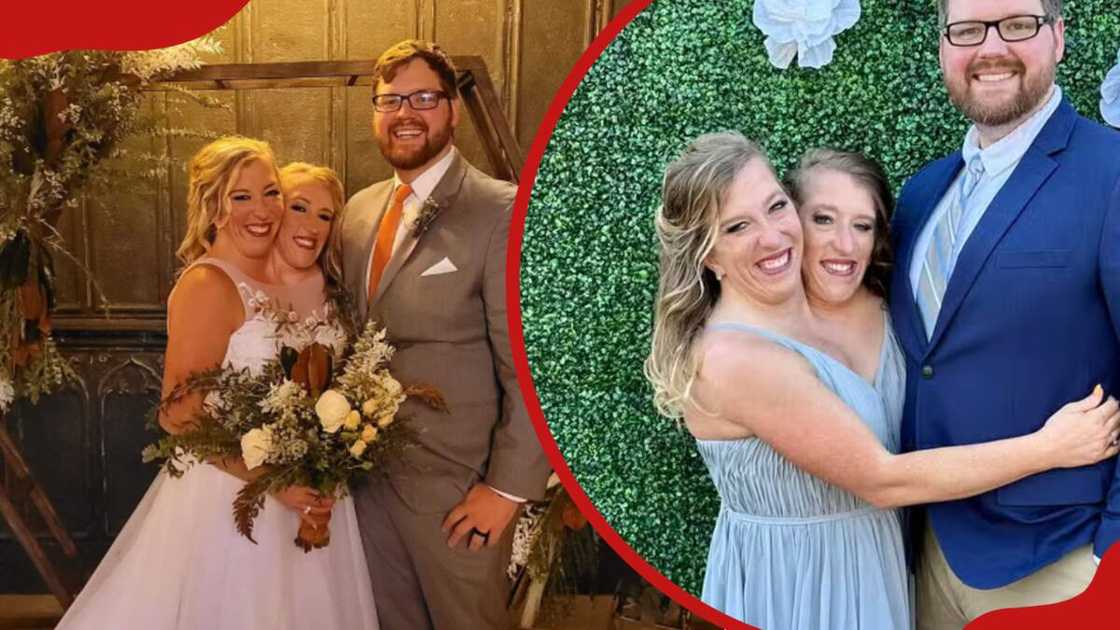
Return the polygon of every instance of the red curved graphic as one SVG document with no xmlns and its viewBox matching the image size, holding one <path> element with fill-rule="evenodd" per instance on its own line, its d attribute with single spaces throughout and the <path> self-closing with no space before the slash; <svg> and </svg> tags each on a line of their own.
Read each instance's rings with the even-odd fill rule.
<svg viewBox="0 0 1120 630">
<path fill-rule="evenodd" d="M 578 85 L 606 47 L 633 18 L 650 4 L 653 0 L 633 0 L 599 34 L 581 56 L 555 95 L 529 150 L 513 211 L 507 263 L 507 303 L 509 315 L 509 334 L 521 390 L 540 441 L 554 469 L 573 500 L 598 533 L 612 548 L 623 559 L 651 584 L 707 621 L 726 628 L 747 629 L 752 627 L 730 617 L 704 603 L 672 582 L 636 553 L 607 522 L 580 487 L 567 465 L 548 427 L 533 384 L 525 347 L 520 308 L 520 261 L 524 228 L 531 190 L 549 140 L 564 109 Z"/>
<path fill-rule="evenodd" d="M 185 42 L 215 30 L 238 12 L 249 0 L 193 0 L 189 2 L 170 2 L 147 0 L 47 0 L 32 2 L 18 0 L 5 4 L 3 19 L 6 27 L 0 41 L 0 58 L 14 59 L 73 49 L 140 50 L 166 47 Z"/>
<path fill-rule="evenodd" d="M 652 0 L 633 0 L 610 22 L 583 53 L 556 93 L 529 149 L 513 211 L 507 262 L 507 297 L 509 332 L 514 360 L 522 393 L 540 441 L 554 469 L 573 500 L 604 541 L 646 580 L 703 619 L 724 628 L 741 629 L 753 628 L 709 606 L 672 582 L 646 561 L 613 529 L 583 491 L 565 461 L 550 431 L 534 387 L 525 347 L 520 306 L 520 266 L 522 243 L 530 196 L 545 150 L 560 117 L 582 79 L 607 46 L 635 16 L 651 4 Z M 1018 630 L 1056 627 L 1113 627 L 1116 621 L 1106 621 L 1104 625 L 1092 625 L 1094 618 L 1101 618 L 1106 610 L 1104 593 L 1120 593 L 1120 545 L 1116 545 L 1107 556 L 1088 592 L 1066 603 L 1045 607 L 998 611 L 984 616 L 968 626 L 968 630 Z"/>
</svg>

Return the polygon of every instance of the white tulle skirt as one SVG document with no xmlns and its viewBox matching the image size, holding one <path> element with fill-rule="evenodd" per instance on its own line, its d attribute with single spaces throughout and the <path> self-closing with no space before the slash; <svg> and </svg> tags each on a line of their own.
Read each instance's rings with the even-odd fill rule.
<svg viewBox="0 0 1120 630">
<path fill-rule="evenodd" d="M 254 524 L 255 545 L 237 533 L 232 514 L 232 500 L 244 482 L 212 466 L 196 464 L 178 480 L 160 472 L 82 592 L 56 629 L 231 630 L 353 630 L 378 628 L 376 611 L 352 501 L 349 497 L 336 502 L 330 523 L 331 537 L 329 546 L 306 553 L 294 544 L 300 517 L 269 496 Z"/>
</svg>

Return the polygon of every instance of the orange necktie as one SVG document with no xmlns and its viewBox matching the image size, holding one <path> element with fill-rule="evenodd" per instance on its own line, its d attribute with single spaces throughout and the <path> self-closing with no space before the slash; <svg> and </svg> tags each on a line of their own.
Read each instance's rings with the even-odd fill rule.
<svg viewBox="0 0 1120 630">
<path fill-rule="evenodd" d="M 380 223 L 370 269 L 367 299 L 372 302 L 376 294 L 378 286 L 384 270 L 391 256 L 398 227 L 402 216 L 404 200 L 411 194 L 412 190 L 407 184 L 401 184 L 394 193 L 392 203 Z"/>
</svg>

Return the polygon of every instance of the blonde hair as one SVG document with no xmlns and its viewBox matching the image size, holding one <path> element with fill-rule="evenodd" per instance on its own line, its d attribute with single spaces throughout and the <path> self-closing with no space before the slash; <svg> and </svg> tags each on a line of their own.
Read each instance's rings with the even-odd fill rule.
<svg viewBox="0 0 1120 630">
<path fill-rule="evenodd" d="M 280 187 L 284 190 L 285 202 L 289 201 L 289 192 L 301 179 L 308 179 L 326 187 L 333 203 L 335 220 L 339 217 L 345 204 L 344 187 L 338 174 L 332 168 L 301 162 L 294 162 L 286 165 L 279 170 Z M 325 275 L 330 281 L 340 285 L 342 281 L 340 249 L 340 230 L 335 229 L 336 222 L 333 221 L 326 246 L 319 259 L 319 264 Z"/>
<path fill-rule="evenodd" d="M 699 365 L 692 346 L 719 297 L 720 285 L 714 274 L 704 263 L 717 241 L 719 210 L 736 175 L 752 160 L 762 159 L 769 168 L 769 161 L 758 145 L 735 132 L 705 134 L 694 140 L 677 160 L 667 167 L 662 184 L 662 202 L 656 217 L 656 230 L 660 248 L 660 272 L 658 292 L 656 297 L 651 352 L 645 363 L 645 375 L 654 388 L 654 402 L 660 414 L 678 419 L 692 402 L 691 390 Z"/>
<path fill-rule="evenodd" d="M 188 165 L 187 227 L 185 235 L 176 253 L 178 258 L 187 265 L 204 255 L 213 243 L 217 232 L 216 222 L 227 208 L 227 197 L 236 175 L 244 165 L 253 160 L 266 161 L 275 171 L 275 159 L 271 148 L 266 142 L 241 136 L 225 136 L 206 145 L 193 156 Z"/>
</svg>

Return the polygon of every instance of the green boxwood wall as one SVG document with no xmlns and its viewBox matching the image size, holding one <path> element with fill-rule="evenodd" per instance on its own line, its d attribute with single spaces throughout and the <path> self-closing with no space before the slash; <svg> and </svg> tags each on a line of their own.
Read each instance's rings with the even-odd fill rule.
<svg viewBox="0 0 1120 630">
<path fill-rule="evenodd" d="M 967 123 L 948 103 L 937 62 L 936 5 L 930 0 L 863 0 L 863 18 L 840 37 L 833 63 L 820 70 L 777 70 L 768 64 L 760 33 L 750 23 L 752 0 L 658 0 L 641 13 L 606 50 L 579 86 L 553 134 L 533 188 L 524 236 L 521 280 L 525 338 L 536 389 L 555 438 L 580 484 L 609 522 L 645 558 L 685 589 L 698 594 L 718 500 L 688 434 L 655 414 L 641 369 L 648 347 L 657 272 L 653 219 L 663 168 L 695 135 L 732 128 L 761 141 L 781 171 L 809 146 L 826 145 L 865 152 L 883 162 L 896 187 L 927 161 L 956 149 L 961 142 Z M 1120 0 L 1066 0 L 1067 52 L 1057 80 L 1081 112 L 1098 120 L 1099 86 L 1120 48 Z"/>
</svg>

